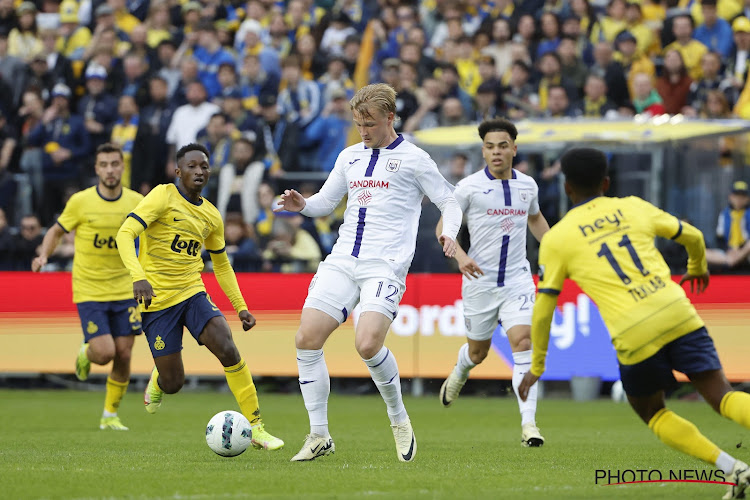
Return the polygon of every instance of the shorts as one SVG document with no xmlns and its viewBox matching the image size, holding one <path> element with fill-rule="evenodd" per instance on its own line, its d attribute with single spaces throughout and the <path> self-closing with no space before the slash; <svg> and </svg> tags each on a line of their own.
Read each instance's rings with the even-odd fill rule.
<svg viewBox="0 0 750 500">
<path fill-rule="evenodd" d="M 465 324 L 468 338 L 477 341 L 490 340 L 497 326 L 500 323 L 506 331 L 517 325 L 531 325 L 532 314 L 535 297 L 535 287 L 533 281 L 529 280 L 512 283 L 502 287 L 493 287 L 477 286 L 470 283 L 465 283 L 462 288 L 462 295 Z"/>
<path fill-rule="evenodd" d="M 677 382 L 673 374 L 674 369 L 687 375 L 721 369 L 721 365 L 714 344 L 705 327 L 701 328 L 672 341 L 664 346 L 654 355 L 638 363 L 631 365 L 624 365 L 620 363 L 620 375 L 625 393 L 634 397 L 642 397 L 649 396 L 659 391 L 675 387 Z"/>
<path fill-rule="evenodd" d="M 135 299 L 126 299 L 117 301 L 101 302 L 89 301 L 76 304 L 81 322 L 85 342 L 88 343 L 92 338 L 103 335 L 112 335 L 113 337 L 133 335 L 139 335 L 141 331 L 141 316 L 138 305 Z"/>
<path fill-rule="evenodd" d="M 400 301 L 406 288 L 404 280 L 398 276 L 387 261 L 376 259 L 362 260 L 353 257 L 340 255 L 329 255 L 320 265 L 310 284 L 307 298 L 303 307 L 316 309 L 326 313 L 342 324 L 358 303 L 362 312 L 371 311 L 378 312 L 394 320 L 398 313 Z"/>
<path fill-rule="evenodd" d="M 158 311 L 143 313 L 143 330 L 154 358 L 182 351 L 183 327 L 187 327 L 191 334 L 200 345 L 199 337 L 208 321 L 214 317 L 223 316 L 220 310 L 215 306 L 206 292 L 201 292 L 171 307 Z"/>
</svg>

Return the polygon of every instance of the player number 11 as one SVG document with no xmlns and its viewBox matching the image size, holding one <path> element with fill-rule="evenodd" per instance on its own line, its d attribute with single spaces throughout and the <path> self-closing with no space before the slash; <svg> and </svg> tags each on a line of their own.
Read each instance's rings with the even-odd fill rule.
<svg viewBox="0 0 750 500">
<path fill-rule="evenodd" d="M 596 256 L 605 257 L 623 283 L 627 285 L 631 284 L 632 280 L 622 269 L 609 248 L 604 242 Z M 623 247 L 627 249 L 636 267 L 644 277 L 650 274 L 650 272 L 644 268 L 642 263 L 627 234 L 624 234 L 618 245 L 619 247 Z"/>
</svg>

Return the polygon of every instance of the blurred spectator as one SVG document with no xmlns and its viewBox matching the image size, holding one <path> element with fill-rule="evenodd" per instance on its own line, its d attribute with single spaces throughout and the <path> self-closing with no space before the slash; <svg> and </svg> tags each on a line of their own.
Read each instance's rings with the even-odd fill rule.
<svg viewBox="0 0 750 500">
<path fill-rule="evenodd" d="M 701 63 L 703 76 L 698 80 L 692 82 L 687 99 L 687 104 L 683 111 L 686 116 L 695 117 L 704 108 L 707 95 L 710 90 L 718 90 L 724 93 L 728 102 L 733 103 L 736 98 L 734 95 L 734 88 L 730 80 L 723 78 L 720 73 L 721 65 L 721 60 L 719 54 L 715 52 L 707 52 L 703 57 Z"/>
<path fill-rule="evenodd" d="M 448 97 L 442 101 L 439 123 L 440 127 L 448 127 L 464 125 L 468 124 L 469 122 L 461 102 L 456 97 Z"/>
<path fill-rule="evenodd" d="M 123 155 L 123 164 L 124 168 L 121 180 L 122 187 L 132 188 L 132 160 L 135 140 L 139 126 L 139 111 L 135 99 L 132 95 L 125 94 L 119 97 L 118 106 L 118 115 L 112 129 L 110 142 L 120 147 Z"/>
<path fill-rule="evenodd" d="M 15 184 L 10 173 L 11 162 L 14 158 L 18 141 L 18 135 L 15 127 L 7 121 L 6 117 L 0 113 L 0 207 L 10 210 L 14 208 L 12 204 L 14 200 Z"/>
<path fill-rule="evenodd" d="M 572 37 L 568 35 L 563 35 L 559 40 L 556 51 L 559 56 L 561 64 L 561 72 L 562 76 L 570 81 L 575 87 L 579 94 L 583 89 L 588 73 L 588 68 L 578 55 L 576 47 L 576 40 Z"/>
<path fill-rule="evenodd" d="M 537 36 L 537 30 L 536 23 L 533 16 L 529 14 L 520 15 L 516 28 L 516 33 L 513 37 L 513 42 L 521 42 L 526 48 L 529 55 L 536 56 L 538 43 Z"/>
<path fill-rule="evenodd" d="M 589 118 L 597 118 L 614 119 L 619 116 L 615 104 L 607 98 L 607 90 L 606 83 L 602 77 L 596 74 L 592 74 L 587 77 L 584 89 L 584 97 L 576 106 L 576 114 Z"/>
<path fill-rule="evenodd" d="M 623 31 L 615 38 L 615 47 L 617 51 L 614 57 L 622 66 L 627 76 L 628 88 L 631 98 L 633 97 L 633 79 L 636 74 L 644 73 L 655 79 L 655 66 L 650 57 L 643 54 L 638 51 L 636 38 L 628 31 Z"/>
<path fill-rule="evenodd" d="M 446 171 L 444 175 L 447 181 L 454 185 L 471 173 L 469 159 L 466 153 L 460 152 L 456 152 L 451 157 L 447 168 L 441 168 L 441 172 Z"/>
<path fill-rule="evenodd" d="M 494 88 L 499 90 L 502 84 L 500 79 L 497 75 L 496 64 L 493 56 L 489 55 L 481 55 L 478 59 L 478 70 L 480 85 L 485 83 L 493 86 Z"/>
<path fill-rule="evenodd" d="M 544 116 L 548 118 L 563 118 L 580 116 L 580 111 L 571 107 L 569 98 L 565 88 L 559 85 L 553 85 L 548 88 L 547 108 Z"/>
<path fill-rule="evenodd" d="M 404 123 L 403 131 L 406 133 L 411 133 L 415 131 L 437 127 L 439 124 L 439 115 L 441 104 L 444 98 L 443 87 L 440 82 L 431 77 L 423 81 L 421 94 L 417 96 L 419 100 L 419 106 L 415 113 Z"/>
<path fill-rule="evenodd" d="M 58 83 L 63 83 L 72 88 L 75 86 L 75 79 L 72 62 L 64 54 L 60 53 L 57 47 L 57 43 L 58 37 L 56 31 L 52 29 L 46 28 L 39 31 L 42 43 L 42 47 L 41 51 L 32 57 L 32 69 L 35 62 L 42 62 L 45 76 L 48 79 L 45 88 L 51 90 L 54 85 Z"/>
<path fill-rule="evenodd" d="M 530 67 L 523 61 L 516 61 L 512 64 L 510 80 L 508 85 L 503 91 L 503 101 L 508 110 L 508 116 L 512 119 L 517 120 L 541 114 L 538 108 L 539 104 L 539 97 L 530 81 Z"/>
<path fill-rule="evenodd" d="M 129 5 L 127 5 L 126 0 L 106 0 L 105 4 L 101 4 L 106 5 L 111 9 L 117 28 L 126 34 L 130 34 L 135 27 L 140 24 L 140 20 L 131 14 L 129 10 Z M 99 13 L 102 6 L 99 6 L 96 11 Z"/>
<path fill-rule="evenodd" d="M 172 25 L 169 13 L 169 4 L 167 0 L 154 0 L 150 2 L 144 2 L 148 7 L 148 15 L 143 25 L 147 31 L 146 41 L 151 48 L 156 49 L 162 41 L 174 39 L 178 34 L 178 30 Z"/>
<path fill-rule="evenodd" d="M 91 45 L 92 34 L 88 27 L 79 24 L 78 13 L 78 3 L 74 0 L 64 0 L 60 3 L 59 16 L 60 23 L 59 36 L 57 40 L 57 51 L 74 61 L 82 61 L 87 47 Z"/>
<path fill-rule="evenodd" d="M 8 30 L 0 25 L 0 73 L 3 86 L 9 86 L 11 93 L 7 95 L 6 89 L 1 89 L 3 95 L 0 95 L 0 106 L 5 113 L 10 113 L 14 111 L 19 104 L 22 94 L 26 88 L 27 76 L 27 70 L 24 62 L 20 59 L 8 54 Z"/>
<path fill-rule="evenodd" d="M 320 87 L 313 81 L 302 78 L 300 60 L 296 55 L 290 55 L 282 60 L 282 75 L 281 90 L 278 96 L 278 103 L 281 108 L 281 112 L 286 118 L 295 123 L 303 130 L 317 117 L 321 109 L 321 96 Z"/>
<path fill-rule="evenodd" d="M 348 74 L 354 76 L 357 63 L 359 58 L 361 45 L 361 39 L 356 35 L 348 36 L 345 42 L 343 52 L 343 57 L 346 63 Z"/>
<path fill-rule="evenodd" d="M 320 50 L 332 56 L 338 56 L 343 54 L 343 47 L 347 36 L 358 33 L 352 25 L 352 21 L 345 12 L 332 13 L 334 14 L 330 18 L 330 23 L 323 34 L 320 44 Z"/>
<path fill-rule="evenodd" d="M 133 28 L 129 35 L 130 48 L 127 53 L 139 55 L 142 64 L 146 70 L 155 66 L 156 60 L 157 59 L 155 47 L 151 47 L 148 43 L 148 30 L 147 26 L 143 24 L 139 24 Z"/>
<path fill-rule="evenodd" d="M 70 89 L 63 84 L 58 84 L 53 88 L 51 105 L 45 110 L 41 122 L 27 135 L 27 144 L 42 149 L 27 149 L 21 159 L 21 168 L 31 174 L 32 180 L 40 178 L 36 172 L 41 168 L 43 185 L 34 185 L 35 192 L 42 193 L 41 216 L 47 225 L 52 222 L 54 213 L 62 207 L 63 198 L 67 189 L 72 185 L 77 185 L 83 161 L 90 150 L 89 134 L 85 130 L 83 118 L 70 112 L 69 103 L 72 96 Z"/>
<path fill-rule="evenodd" d="M 330 172 L 333 168 L 339 153 L 346 148 L 351 122 L 351 114 L 349 110 L 349 103 L 345 91 L 339 88 L 331 91 L 331 100 L 325 107 L 321 115 L 312 122 L 304 132 L 306 140 L 310 143 L 315 150 L 314 166 L 315 170 Z"/>
<path fill-rule="evenodd" d="M 718 53 L 722 59 L 729 56 L 734 45 L 732 28 L 728 22 L 718 16 L 717 7 L 717 0 L 701 0 L 700 5 L 702 11 L 704 22 L 695 29 L 694 37 L 696 41 L 700 42 L 708 48 L 708 50 Z"/>
<path fill-rule="evenodd" d="M 235 46 L 237 53 L 246 56 L 251 55 L 257 57 L 260 65 L 265 73 L 271 75 L 279 76 L 280 70 L 280 58 L 278 52 L 264 45 L 261 41 L 261 37 L 263 30 L 261 23 L 257 20 L 253 19 L 246 19 L 241 25 L 235 37 Z"/>
<path fill-rule="evenodd" d="M 256 272 L 260 270 L 262 261 L 259 249 L 252 235 L 252 226 L 247 225 L 240 220 L 232 219 L 227 220 L 225 224 L 225 235 L 226 251 L 233 267 L 236 272 Z"/>
<path fill-rule="evenodd" d="M 482 121 L 501 116 L 500 110 L 498 106 L 498 86 L 490 82 L 484 82 L 478 88 L 476 96 L 476 108 L 471 121 L 474 123 L 481 123 Z"/>
<path fill-rule="evenodd" d="M 204 21 L 199 24 L 196 31 L 197 37 L 186 36 L 185 40 L 178 50 L 178 55 L 187 50 L 192 49 L 192 56 L 198 63 L 199 67 L 198 76 L 205 88 L 209 100 L 218 95 L 220 90 L 217 74 L 219 66 L 223 63 L 235 64 L 233 55 L 221 46 L 217 36 L 216 29 L 213 23 L 209 21 Z"/>
<path fill-rule="evenodd" d="M 555 52 L 546 52 L 539 60 L 537 65 L 540 75 L 536 83 L 535 93 L 539 96 L 539 106 L 542 110 L 548 107 L 548 94 L 550 86 L 559 86 L 565 89 L 569 101 L 578 99 L 578 93 L 573 83 L 561 74 L 562 69 L 560 56 Z"/>
<path fill-rule="evenodd" d="M 633 97 L 632 102 L 636 113 L 641 114 L 649 114 L 652 116 L 663 114 L 667 111 L 664 106 L 663 100 L 657 91 L 653 86 L 651 76 L 645 73 L 635 73 L 633 76 Z"/>
<path fill-rule="evenodd" d="M 128 95 L 134 98 L 139 108 L 147 106 L 150 100 L 149 93 L 147 72 L 148 70 L 148 62 L 144 60 L 142 56 L 135 52 L 130 52 L 122 59 L 122 65 L 124 78 L 115 84 L 114 89 L 115 95 Z"/>
<path fill-rule="evenodd" d="M 177 66 L 174 58 L 177 48 L 175 44 L 172 40 L 167 39 L 160 42 L 156 49 L 156 60 L 153 68 L 149 68 L 151 75 L 157 75 L 167 83 L 168 94 L 168 98 L 172 99 L 180 83 L 182 75 L 181 68 Z M 190 61 L 194 64 L 194 61 Z"/>
<path fill-rule="evenodd" d="M 166 138 L 174 110 L 168 99 L 168 83 L 159 76 L 153 76 L 149 82 L 149 91 L 151 103 L 140 111 L 138 127 L 133 147 L 131 187 L 145 195 L 156 185 L 167 182 L 167 178 L 163 167 L 168 163 L 169 149 Z"/>
<path fill-rule="evenodd" d="M 318 49 L 315 39 L 312 34 L 308 33 L 301 36 L 297 41 L 292 51 L 299 59 L 302 78 L 309 80 L 316 80 L 326 71 L 327 58 L 326 53 Z"/>
<path fill-rule="evenodd" d="M 581 20 L 576 14 L 571 14 L 564 18 L 561 29 L 562 35 L 572 37 L 576 42 L 576 54 L 587 66 L 593 64 L 593 47 L 586 31 L 582 29 Z M 574 0 L 572 4 L 583 3 L 587 4 L 586 0 Z"/>
<path fill-rule="evenodd" d="M 594 27 L 590 36 L 593 43 L 604 41 L 611 43 L 613 42 L 617 34 L 627 28 L 626 13 L 626 7 L 627 5 L 625 0 L 611 0 L 607 3 L 606 14 L 599 18 L 598 27 Z"/>
<path fill-rule="evenodd" d="M 425 54 L 422 47 L 419 43 L 410 41 L 402 43 L 399 54 L 399 58 L 400 62 L 405 62 L 414 65 L 417 71 L 417 80 L 419 84 L 426 78 L 432 76 L 437 66 L 437 62 L 432 58 Z"/>
<path fill-rule="evenodd" d="M 479 70 L 472 38 L 465 35 L 458 39 L 457 57 L 454 62 L 458 78 L 458 85 L 469 97 L 474 97 L 477 88 L 482 80 Z M 466 111 L 471 109 L 469 106 Z"/>
<path fill-rule="evenodd" d="M 85 74 L 87 94 L 82 97 L 78 105 L 78 114 L 84 118 L 84 125 L 90 139 L 90 149 L 88 153 L 92 152 L 100 145 L 110 140 L 112 128 L 117 117 L 117 99 L 105 90 L 107 75 L 105 68 L 96 64 L 89 64 Z"/>
<path fill-rule="evenodd" d="M 285 171 L 298 171 L 300 167 L 299 162 L 298 144 L 300 136 L 300 131 L 298 125 L 281 115 L 281 109 L 274 94 L 265 94 L 260 96 L 261 120 L 261 130 L 266 152 L 265 164 L 270 171 L 270 175 L 279 176 Z"/>
<path fill-rule="evenodd" d="M 211 116 L 221 110 L 217 105 L 207 101 L 205 87 L 200 81 L 193 81 L 187 84 L 186 95 L 188 103 L 177 108 L 174 112 L 166 136 L 166 140 L 169 145 L 167 175 L 169 179 L 174 179 L 174 155 L 177 149 L 185 145 L 196 141 L 198 132 L 206 126 Z"/>
<path fill-rule="evenodd" d="M 750 211 L 748 207 L 750 203 L 750 192 L 746 181 L 735 181 L 732 186 L 732 190 L 728 198 L 728 206 L 723 209 L 719 215 L 716 232 L 718 248 L 714 249 L 707 249 L 706 256 L 709 264 L 725 268 L 739 268 L 750 269 L 748 258 L 750 254 Z"/>
<path fill-rule="evenodd" d="M 512 33 L 510 24 L 506 18 L 501 17 L 494 20 L 492 24 L 492 35 L 490 44 L 482 49 L 480 53 L 492 56 L 495 63 L 496 76 L 499 80 L 509 69 L 512 62 L 510 53 L 511 47 L 510 41 Z"/>
<path fill-rule="evenodd" d="M 209 163 L 214 172 L 214 174 L 204 189 L 204 195 L 214 202 L 218 180 L 217 172 L 222 166 L 230 161 L 232 138 L 230 134 L 230 128 L 234 128 L 228 115 L 220 111 L 211 116 L 205 128 L 198 132 L 196 139 L 197 142 L 205 146 L 209 152 Z"/>
<path fill-rule="evenodd" d="M 19 233 L 13 237 L 13 269 L 21 271 L 31 271 L 31 262 L 37 255 L 37 250 L 41 243 L 43 238 L 42 229 L 39 219 L 36 215 L 26 215 L 21 218 Z"/>
<path fill-rule="evenodd" d="M 686 14 L 675 16 L 672 22 L 672 31 L 676 40 L 665 47 L 663 53 L 666 61 L 667 54 L 671 51 L 675 50 L 679 51 L 685 66 L 689 75 L 692 79 L 699 79 L 702 75 L 702 71 L 700 63 L 702 56 L 709 50 L 706 46 L 693 38 L 694 21 L 691 16 Z"/>
<path fill-rule="evenodd" d="M 44 102 L 40 95 L 39 91 L 35 90 L 29 90 L 23 93 L 22 104 L 18 111 L 18 119 L 16 126 L 19 130 L 20 138 L 24 140 L 29 133 L 37 124 L 41 122 L 42 116 L 44 112 Z"/>
<path fill-rule="evenodd" d="M 18 25 L 10 31 L 8 39 L 8 54 L 17 57 L 22 60 L 28 62 L 32 56 L 42 51 L 42 43 L 38 37 L 36 20 L 37 8 L 33 2 L 27 0 L 22 2 L 16 9 L 18 17 Z"/>
<path fill-rule="evenodd" d="M 459 100 L 465 113 L 469 113 L 473 107 L 473 102 L 471 96 L 460 86 L 460 77 L 455 65 L 447 63 L 441 65 L 436 72 L 440 81 L 443 85 L 444 93 L 444 98 L 453 97 Z"/>
<path fill-rule="evenodd" d="M 747 79 L 748 65 L 750 58 L 750 20 L 746 17 L 737 17 L 732 24 L 732 28 L 734 35 L 734 45 L 726 64 L 726 75 L 731 78 L 734 86 L 738 92 L 742 90 Z"/>
<path fill-rule="evenodd" d="M 263 253 L 263 257 L 267 262 L 264 267 L 268 271 L 272 270 L 286 273 L 307 272 L 315 272 L 322 256 L 320 248 L 314 238 L 305 230 L 301 228 L 305 218 L 298 213 L 290 212 L 278 212 L 274 221 L 272 236 Z"/>
<path fill-rule="evenodd" d="M 258 218 L 259 212 L 259 204 L 258 197 L 259 187 L 265 172 L 265 165 L 259 161 L 252 161 L 255 156 L 255 145 L 251 135 L 241 137 L 233 142 L 232 146 L 230 162 L 224 165 L 219 169 L 218 180 L 218 192 L 216 206 L 224 219 L 229 211 L 241 211 L 243 221 L 248 224 L 254 224 Z"/>
<path fill-rule="evenodd" d="M 629 102 L 629 96 L 627 83 L 622 65 L 614 59 L 613 45 L 609 42 L 603 41 L 594 45 L 594 65 L 590 68 L 590 72 L 598 74 L 604 78 L 608 89 L 608 97 L 619 107 L 627 106 Z"/>
<path fill-rule="evenodd" d="M 13 270 L 13 248 L 14 242 L 7 219 L 5 211 L 0 206 L 0 270 L 4 271 Z"/>
<path fill-rule="evenodd" d="M 257 218 L 255 222 L 255 232 L 262 248 L 270 240 L 273 230 L 273 225 L 275 218 L 275 214 L 273 211 L 275 200 L 275 195 L 274 188 L 269 184 L 263 181 L 258 188 L 257 195 L 259 210 Z"/>
<path fill-rule="evenodd" d="M 560 41 L 560 21 L 558 17 L 554 12 L 547 11 L 542 13 L 540 17 L 541 39 L 537 47 L 536 54 L 536 59 L 539 59 L 544 53 L 556 51 Z"/>
<path fill-rule="evenodd" d="M 399 64 L 398 77 L 398 83 L 396 101 L 396 118 L 394 121 L 394 128 L 398 134 L 403 131 L 406 121 L 417 111 L 419 104 L 415 93 L 418 88 L 417 84 L 418 74 L 416 67 L 412 64 L 407 62 L 402 62 Z"/>
<path fill-rule="evenodd" d="M 646 23 L 644 19 L 641 4 L 634 2 L 628 2 L 625 16 L 627 23 L 627 31 L 633 35 L 636 40 L 636 45 L 637 53 L 641 56 L 646 56 L 653 52 L 657 52 L 659 48 L 654 31 L 650 25 Z M 617 36 L 615 39 L 615 47 L 617 43 Z"/>
<path fill-rule="evenodd" d="M 11 29 L 16 28 L 18 20 L 13 0 L 0 0 L 0 30 L 5 30 L 9 33 Z"/>
<path fill-rule="evenodd" d="M 686 106 L 689 92 L 692 81 L 684 64 L 681 53 L 676 49 L 671 49 L 665 53 L 663 75 L 656 81 L 656 88 L 663 100 L 666 113 L 671 114 L 681 113 L 684 106 Z"/>
<path fill-rule="evenodd" d="M 254 114 L 259 114 L 260 110 L 258 102 L 259 97 L 264 94 L 277 94 L 279 86 L 280 80 L 276 74 L 267 72 L 260 63 L 258 56 L 253 54 L 247 54 L 244 58 L 239 77 L 239 83 L 243 97 L 243 104 L 246 109 L 251 110 Z"/>
<path fill-rule="evenodd" d="M 280 60 L 285 57 L 291 52 L 292 44 L 289 34 L 290 28 L 285 20 L 283 15 L 279 14 L 272 15 L 268 28 L 269 32 L 268 47 L 275 52 L 278 59 Z"/>
<path fill-rule="evenodd" d="M 339 89 L 344 91 L 347 98 L 353 97 L 354 93 L 354 83 L 349 77 L 346 71 L 346 64 L 342 56 L 334 56 L 329 59 L 327 66 L 327 70 L 317 81 L 321 88 L 322 96 L 321 106 L 323 107 L 330 102 L 333 93 L 338 91 Z M 400 85 L 395 88 L 399 92 Z"/>
</svg>

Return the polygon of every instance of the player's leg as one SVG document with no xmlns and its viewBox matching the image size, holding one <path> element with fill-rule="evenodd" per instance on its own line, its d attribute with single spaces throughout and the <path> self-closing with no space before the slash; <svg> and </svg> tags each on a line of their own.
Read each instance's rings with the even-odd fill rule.
<svg viewBox="0 0 750 500">
<path fill-rule="evenodd" d="M 108 303 L 88 301 L 76 304 L 84 335 L 84 343 L 80 346 L 75 363 L 75 373 L 78 380 L 85 381 L 88 377 L 92 363 L 104 365 L 112 361 L 115 353 L 115 347 L 111 332 L 107 311 Z"/>
<path fill-rule="evenodd" d="M 161 405 L 164 394 L 173 394 L 179 391 L 184 384 L 184 368 L 181 355 L 183 326 L 183 315 L 187 306 L 187 300 L 171 307 L 158 311 L 142 313 L 143 330 L 154 360 L 155 365 L 144 392 L 144 401 L 146 412 L 155 413 Z"/>
<path fill-rule="evenodd" d="M 529 370 L 531 363 L 531 343 L 530 339 L 531 329 L 529 324 L 512 324 L 516 321 L 511 317 L 508 321 L 504 319 L 503 323 L 511 323 L 506 333 L 510 344 L 514 363 L 512 377 L 512 383 L 513 389 L 517 396 L 522 422 L 522 445 L 530 447 L 536 447 L 544 445 L 544 439 L 536 424 L 536 416 L 538 393 L 538 382 L 530 388 L 526 401 L 521 400 L 518 394 L 518 388 L 525 374 Z M 523 323 L 530 322 L 530 318 L 522 318 Z"/>
<path fill-rule="evenodd" d="M 678 339 L 663 348 L 653 356 L 639 363 L 632 365 L 620 365 L 621 381 L 631 407 L 663 443 L 679 451 L 715 465 L 729 475 L 733 474 L 738 463 L 746 467 L 743 463 L 737 461 L 702 434 L 694 424 L 665 408 L 664 389 L 676 383 L 672 373 L 675 355 L 679 356 L 679 349 L 674 348 L 682 341 Z M 747 485 L 747 478 L 745 478 L 743 490 Z M 734 495 L 724 498 L 739 498 Z"/>
<path fill-rule="evenodd" d="M 450 407 L 454 400 L 458 398 L 461 390 L 465 384 L 471 370 L 485 359 L 490 349 L 492 336 L 497 326 L 499 310 L 499 299 L 496 289 L 484 287 L 465 285 L 462 290 L 462 294 L 464 309 L 464 319 L 467 336 L 467 343 L 463 344 L 459 349 L 456 365 L 442 385 L 439 394 L 439 399 L 444 407 Z"/>
<path fill-rule="evenodd" d="M 393 275 L 387 278 L 370 278 L 362 280 L 360 300 L 361 314 L 356 328 L 355 347 L 368 368 L 372 378 L 385 402 L 396 445 L 398 460 L 406 462 L 414 460 L 417 450 L 417 444 L 410 419 L 403 403 L 398 365 L 394 354 L 383 345 L 390 325 L 397 315 L 399 303 L 405 290 L 405 285 Z M 384 271 L 375 271 L 387 276 Z"/>
<path fill-rule="evenodd" d="M 323 347 L 328 338 L 335 329 L 348 318 L 359 296 L 359 288 L 352 278 L 352 263 L 345 260 L 329 256 L 319 267 L 309 286 L 308 295 L 302 310 L 299 328 L 295 337 L 296 356 L 298 368 L 300 388 L 309 419 L 310 430 L 301 449 L 291 460 L 296 461 L 306 461 L 330 454 L 336 450 L 328 428 L 327 407 L 330 390 L 330 379 L 324 356 Z"/>
<path fill-rule="evenodd" d="M 266 432 L 261 418 L 256 388 L 253 381 L 251 373 L 246 363 L 242 358 L 233 340 L 232 333 L 227 320 L 210 299 L 208 295 L 202 292 L 188 299 L 188 306 L 185 317 L 186 326 L 200 344 L 205 345 L 219 361 L 223 366 L 228 385 L 236 400 L 242 413 L 251 424 L 252 434 L 252 443 L 255 448 L 276 450 L 283 448 L 284 442 Z"/>
</svg>

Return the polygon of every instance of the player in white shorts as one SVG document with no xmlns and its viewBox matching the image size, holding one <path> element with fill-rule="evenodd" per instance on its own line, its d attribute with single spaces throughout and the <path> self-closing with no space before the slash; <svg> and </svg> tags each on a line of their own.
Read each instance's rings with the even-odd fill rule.
<svg viewBox="0 0 750 500">
<path fill-rule="evenodd" d="M 309 416 L 311 429 L 302 448 L 292 461 L 312 460 L 333 452 L 335 448 L 328 430 L 327 411 L 330 381 L 322 349 L 329 335 L 345 320 L 358 302 L 362 311 L 356 327 L 355 346 L 366 365 L 386 404 L 399 460 L 412 461 L 416 455 L 417 444 L 409 417 L 403 405 L 398 367 L 393 354 L 384 345 L 386 334 L 398 311 L 399 303 L 405 289 L 405 279 L 414 254 L 422 199 L 425 194 L 442 212 L 446 227 L 439 237 L 446 257 L 454 257 L 456 249 L 455 239 L 462 219 L 462 213 L 452 193 L 452 187 L 441 175 L 428 154 L 396 134 L 393 125 L 396 107 L 396 92 L 387 84 L 374 84 L 361 88 L 350 101 L 354 121 L 363 141 L 340 152 L 330 176 L 318 193 L 306 199 L 294 190 L 284 191 L 278 210 L 296 211 L 311 217 L 328 215 L 347 194 L 347 207 L 337 242 L 311 282 L 307 299 L 302 310 L 300 326 L 295 338 L 300 387 Z"/>
<path fill-rule="evenodd" d="M 506 331 L 513 354 L 514 363 L 512 382 L 515 393 L 531 361 L 530 327 L 535 294 L 535 288 L 526 254 L 526 225 L 538 241 L 550 227 L 538 207 L 538 186 L 532 178 L 511 168 L 516 149 L 517 128 L 510 122 L 503 119 L 486 120 L 478 126 L 479 134 L 483 141 L 482 153 L 487 165 L 484 169 L 469 176 L 458 183 L 454 194 L 467 219 L 471 245 L 468 255 L 458 245 L 456 255 L 463 278 L 462 293 L 468 342 L 459 349 L 457 364 L 440 389 L 440 400 L 444 407 L 449 407 L 458 396 L 468 377 L 470 370 L 485 359 L 491 346 L 492 334 L 500 322 Z M 522 445 L 527 446 L 541 446 L 544 442 L 535 421 L 537 385 L 525 402 L 518 398 L 522 421 Z M 442 234 L 442 220 L 437 225 L 437 233 Z"/>
</svg>

